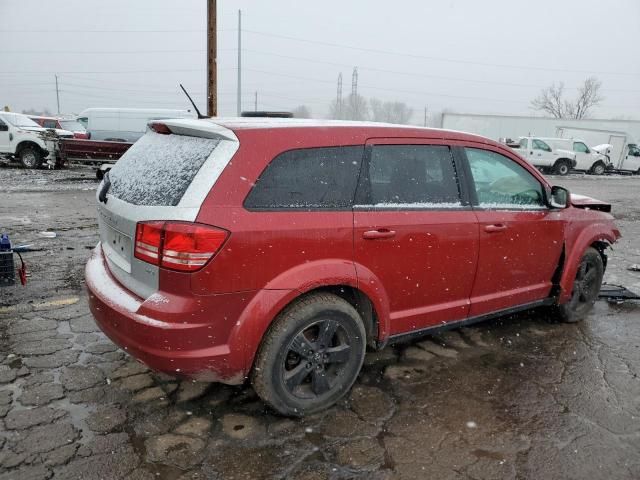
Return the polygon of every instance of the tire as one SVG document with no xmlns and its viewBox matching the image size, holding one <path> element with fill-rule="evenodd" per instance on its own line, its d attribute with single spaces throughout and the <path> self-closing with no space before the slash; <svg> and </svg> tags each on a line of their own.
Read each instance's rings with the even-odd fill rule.
<svg viewBox="0 0 640 480">
<path fill-rule="evenodd" d="M 600 161 L 597 161 L 592 167 L 590 171 L 591 174 L 596 175 L 602 175 L 606 172 L 606 167 L 604 163 Z"/>
<path fill-rule="evenodd" d="M 571 166 L 569 162 L 565 160 L 558 160 L 555 164 L 553 168 L 553 172 L 558 175 L 564 176 L 568 174 L 571 170 Z"/>
<path fill-rule="evenodd" d="M 604 273 L 604 265 L 602 257 L 596 249 L 589 247 L 585 252 L 581 259 L 573 286 L 571 298 L 566 304 L 552 306 L 552 312 L 557 320 L 568 323 L 574 323 L 583 320 L 592 308 L 598 297 Z"/>
<path fill-rule="evenodd" d="M 25 168 L 34 169 L 40 168 L 42 166 L 43 160 L 42 154 L 38 148 L 31 146 L 26 146 L 19 151 L 18 157 L 21 163 Z"/>
<path fill-rule="evenodd" d="M 298 417 L 324 410 L 334 404 L 348 392 L 359 374 L 366 350 L 366 332 L 360 316 L 353 306 L 338 296 L 328 293 L 316 293 L 299 299 L 282 311 L 267 332 L 258 351 L 251 376 L 251 382 L 256 392 L 263 401 L 282 415 Z"/>
</svg>

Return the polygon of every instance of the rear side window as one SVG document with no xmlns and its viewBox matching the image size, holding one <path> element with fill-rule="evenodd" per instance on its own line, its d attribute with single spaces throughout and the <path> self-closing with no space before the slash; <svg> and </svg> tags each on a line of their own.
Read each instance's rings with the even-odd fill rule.
<svg viewBox="0 0 640 480">
<path fill-rule="evenodd" d="M 287 151 L 275 157 L 259 177 L 245 201 L 245 207 L 251 209 L 331 209 L 350 208 L 353 202 L 360 166 L 364 150 L 364 146 L 345 146 L 302 149 Z"/>
<path fill-rule="evenodd" d="M 110 194 L 116 198 L 135 205 L 156 206 L 176 206 L 202 166 L 218 144 L 220 140 L 171 134 L 165 135 L 149 132 L 138 140 L 123 156 L 110 171 L 109 176 L 111 183 Z"/>
<path fill-rule="evenodd" d="M 358 203 L 364 205 L 400 207 L 434 208 L 456 207 L 461 205 L 457 179 L 449 146 L 417 145 L 379 145 L 373 147 L 370 160 L 364 174 Z"/>
</svg>

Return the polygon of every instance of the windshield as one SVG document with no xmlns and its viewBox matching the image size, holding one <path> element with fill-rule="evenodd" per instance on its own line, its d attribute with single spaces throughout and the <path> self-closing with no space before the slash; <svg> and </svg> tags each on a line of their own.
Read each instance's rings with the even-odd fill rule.
<svg viewBox="0 0 640 480">
<path fill-rule="evenodd" d="M 41 127 L 37 123 L 32 120 L 25 115 L 13 113 L 4 113 L 3 118 L 16 127 Z"/>
<path fill-rule="evenodd" d="M 84 126 L 77 121 L 75 120 L 60 120 L 59 122 L 61 126 L 61 128 L 67 130 L 72 131 L 76 131 L 84 132 L 85 130 Z"/>
</svg>

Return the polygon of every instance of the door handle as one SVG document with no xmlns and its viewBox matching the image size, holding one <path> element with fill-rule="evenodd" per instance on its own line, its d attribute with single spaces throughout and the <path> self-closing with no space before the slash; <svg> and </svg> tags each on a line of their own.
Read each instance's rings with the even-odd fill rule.
<svg viewBox="0 0 640 480">
<path fill-rule="evenodd" d="M 505 231 L 507 228 L 507 226 L 503 224 L 494 224 L 490 225 L 486 225 L 484 228 L 485 232 L 489 233 L 493 233 Z"/>
<path fill-rule="evenodd" d="M 391 238 L 396 235 L 396 231 L 385 229 L 380 229 L 376 230 L 365 231 L 362 235 L 364 239 L 380 239 Z"/>
</svg>

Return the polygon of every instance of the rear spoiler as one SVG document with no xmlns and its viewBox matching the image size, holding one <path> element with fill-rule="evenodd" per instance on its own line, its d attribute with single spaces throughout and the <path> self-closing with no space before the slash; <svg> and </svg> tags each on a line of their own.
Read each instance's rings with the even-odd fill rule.
<svg viewBox="0 0 640 480">
<path fill-rule="evenodd" d="M 191 119 L 164 119 L 160 120 L 155 120 L 148 123 L 148 127 L 157 133 L 164 134 L 172 134 L 189 136 L 238 142 L 237 138 L 233 131 L 218 124 L 209 119 L 201 119 L 197 120 Z"/>
</svg>

